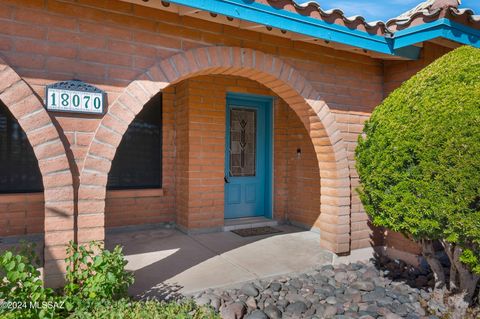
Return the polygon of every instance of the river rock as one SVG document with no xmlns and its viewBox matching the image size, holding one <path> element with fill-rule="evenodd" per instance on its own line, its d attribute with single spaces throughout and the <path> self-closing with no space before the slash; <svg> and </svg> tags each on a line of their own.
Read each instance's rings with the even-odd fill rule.
<svg viewBox="0 0 480 319">
<path fill-rule="evenodd" d="M 262 311 L 258 310 L 255 310 L 249 315 L 244 318 L 247 319 L 269 319 L 267 315 Z"/>
<path fill-rule="evenodd" d="M 240 302 L 236 302 L 228 305 L 223 308 L 220 313 L 222 317 L 222 319 L 241 319 L 246 313 L 247 312 L 247 308 L 245 304 Z"/>
<path fill-rule="evenodd" d="M 251 283 L 247 283 L 249 284 L 244 284 L 241 288 L 241 292 L 247 296 L 256 297 L 259 295 L 259 290 Z"/>
</svg>

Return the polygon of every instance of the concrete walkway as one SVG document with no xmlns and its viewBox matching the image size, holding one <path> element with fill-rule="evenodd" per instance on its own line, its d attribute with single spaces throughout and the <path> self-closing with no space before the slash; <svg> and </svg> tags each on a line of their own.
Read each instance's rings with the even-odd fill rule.
<svg viewBox="0 0 480 319">
<path fill-rule="evenodd" d="M 225 232 L 196 235 L 187 235 L 173 229 L 160 229 L 143 231 L 125 232 L 108 235 L 106 245 L 110 249 L 117 245 L 123 245 L 126 257 L 129 262 L 127 268 L 135 272 L 135 283 L 131 288 L 130 293 L 137 296 L 163 298 L 167 296 L 173 297 L 181 293 L 190 293 L 210 288 L 229 286 L 242 282 L 310 269 L 321 264 L 332 263 L 335 255 L 319 248 L 319 234 L 289 226 L 275 226 L 284 232 L 277 234 L 243 238 L 231 232 Z"/>
</svg>

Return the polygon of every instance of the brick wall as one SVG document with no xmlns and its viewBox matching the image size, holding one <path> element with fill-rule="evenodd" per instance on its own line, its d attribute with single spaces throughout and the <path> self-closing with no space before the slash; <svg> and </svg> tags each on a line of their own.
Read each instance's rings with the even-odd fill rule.
<svg viewBox="0 0 480 319">
<path fill-rule="evenodd" d="M 22 194 L 0 195 L 0 210 L 1 214 L 0 223 L 0 237 L 5 236 L 14 236 L 35 234 L 44 232 L 44 220 L 45 214 L 44 197 L 42 193 L 38 193 L 36 194 Z"/>
<path fill-rule="evenodd" d="M 412 241 L 408 239 L 402 234 L 396 232 L 390 231 L 386 231 L 383 233 L 384 239 L 384 246 L 400 251 L 405 252 L 410 254 L 419 255 L 421 254 L 421 246 Z"/>
<path fill-rule="evenodd" d="M 188 188 L 189 186 L 188 173 L 188 109 L 189 97 L 187 91 L 189 82 L 185 81 L 171 88 L 172 94 L 171 94 L 175 107 L 175 146 L 176 152 L 175 171 L 176 201 L 176 221 L 178 225 L 188 225 L 188 203 L 189 195 Z"/>
<path fill-rule="evenodd" d="M 305 127 L 293 110 L 284 102 L 278 98 L 275 107 L 274 130 L 275 184 L 274 190 L 275 198 L 275 210 L 277 214 L 285 219 L 303 227 L 319 229 L 318 220 L 320 209 L 320 177 L 318 160 L 316 156 L 314 147 Z M 301 151 L 297 156 L 297 150 Z"/>
<path fill-rule="evenodd" d="M 336 120 L 339 123 L 343 138 L 346 143 L 347 149 L 347 154 L 349 163 L 351 200 L 351 249 L 356 249 L 370 247 L 372 243 L 372 229 L 369 225 L 369 219 L 363 208 L 356 189 L 359 185 L 359 179 L 355 167 L 355 162 L 354 158 L 356 145 L 357 145 L 358 135 L 362 132 L 364 122 L 369 118 L 370 114 L 369 112 L 342 111 L 335 111 Z"/>
<path fill-rule="evenodd" d="M 399 87 L 402 83 L 410 78 L 422 69 L 437 59 L 452 50 L 451 49 L 427 42 L 424 45 L 420 59 L 413 61 L 384 61 L 384 97 L 387 97 L 390 92 Z"/>
<path fill-rule="evenodd" d="M 274 99 L 273 119 L 274 139 L 273 152 L 274 168 L 273 175 L 274 181 L 273 194 L 274 198 L 273 203 L 273 214 L 275 219 L 283 221 L 287 219 L 288 211 L 288 201 L 289 197 L 288 188 L 288 143 L 289 139 L 288 130 L 289 124 L 287 120 L 289 112 L 288 111 L 288 107 L 284 101 L 280 99 Z"/>
<path fill-rule="evenodd" d="M 225 131 L 225 88 L 228 80 L 221 77 L 200 77 L 188 80 L 189 109 L 188 119 L 189 123 L 188 128 L 188 156 L 189 160 L 188 167 L 189 191 L 189 221 L 187 227 L 192 229 L 205 228 L 214 228 L 223 226 L 224 212 L 224 195 Z"/>
<path fill-rule="evenodd" d="M 44 86 L 58 80 L 78 78 L 105 89 L 111 104 L 127 85 L 159 60 L 189 49 L 214 45 L 242 46 L 277 55 L 302 72 L 331 108 L 340 110 L 361 109 L 371 109 L 381 97 L 381 62 L 365 56 L 335 50 L 311 44 L 301 43 L 278 37 L 234 28 L 229 26 L 207 22 L 193 18 L 117 1 L 104 2 L 59 0 L 5 0 L 0 5 L 0 25 L 4 31 L 0 37 L 0 55 L 27 81 L 40 97 L 44 97 Z M 83 166 L 87 150 L 102 118 L 92 116 L 51 114 L 65 144 L 76 182 Z M 106 210 L 111 211 L 112 200 L 107 199 Z"/>
<path fill-rule="evenodd" d="M 180 225 L 188 229 L 207 228 L 218 228 L 223 226 L 224 212 L 224 179 L 225 113 L 227 92 L 236 92 L 275 96 L 272 91 L 255 82 L 238 77 L 226 76 L 200 76 L 182 82 L 175 86 L 177 120 L 176 137 L 177 161 L 177 220 Z M 296 114 L 282 99 L 275 97 L 274 108 L 274 218 L 282 221 L 286 218 L 297 223 L 310 227 L 314 227 L 319 214 L 320 200 L 320 191 L 319 166 L 312 143 L 304 126 Z M 302 151 L 301 157 L 297 158 L 296 151 L 299 147 Z"/>
<path fill-rule="evenodd" d="M 129 190 L 107 191 L 105 214 L 105 224 L 106 228 L 123 226 L 149 224 L 155 224 L 175 221 L 175 214 L 172 197 L 167 195 L 160 189 L 149 189 L 145 190 Z"/>
<path fill-rule="evenodd" d="M 336 237 L 342 236 L 342 250 L 346 250 L 344 238 L 348 236 L 350 220 L 352 233 L 352 248 L 368 247 L 371 231 L 354 189 L 358 183 L 354 167 L 353 154 L 357 137 L 365 120 L 387 93 L 448 49 L 426 43 L 423 58 L 418 61 L 383 61 L 361 55 L 245 30 L 118 1 L 66 0 L 5 0 L 0 3 L 0 55 L 28 84 L 43 99 L 45 85 L 60 80 L 78 78 L 106 90 L 110 106 L 132 81 L 163 59 L 191 49 L 213 46 L 234 46 L 253 49 L 272 54 L 294 67 L 335 114 L 334 123 L 339 126 L 348 155 L 351 184 L 350 200 L 334 188 L 345 181 L 333 181 L 331 189 L 324 189 L 324 198 L 342 197 L 339 207 L 322 206 L 333 212 L 324 221 L 329 228 L 323 228 L 331 249 L 337 250 Z M 168 88 L 164 93 L 164 180 L 163 195 L 139 196 L 134 193 L 126 194 L 123 203 L 112 191 L 104 198 L 87 198 L 83 204 L 96 212 L 79 216 L 80 225 L 92 228 L 82 234 L 82 240 L 101 236 L 102 230 L 96 215 L 105 207 L 107 227 L 130 223 L 172 220 L 172 212 L 177 212 L 177 223 L 189 227 L 216 227 L 223 218 L 223 158 L 218 149 L 224 145 L 220 138 L 209 136 L 196 145 L 192 134 L 210 134 L 211 126 L 220 132 L 224 122 L 219 110 L 225 106 L 219 96 L 225 90 L 237 90 L 261 94 L 267 90 L 254 82 L 215 76 L 213 82 L 207 77 L 187 80 Z M 302 114 L 302 121 L 285 105 L 279 102 L 274 113 L 284 116 L 291 128 L 275 121 L 275 138 L 280 149 L 275 151 L 275 215 L 318 226 L 316 208 L 320 205 L 314 198 L 319 186 L 314 178 L 319 169 L 331 170 L 331 154 L 317 155 L 327 160 L 316 166 L 311 148 L 321 152 L 331 146 L 325 146 L 319 129 L 311 144 L 300 124 L 308 115 Z M 97 141 L 92 141 L 103 117 L 48 113 L 63 142 L 76 188 L 89 146 L 98 145 Z M 73 203 L 67 203 L 67 191 L 57 192 L 49 190 L 45 192 L 66 202 L 58 203 L 73 211 Z M 108 173 L 108 160 L 96 160 L 98 171 L 102 174 Z M 132 220 L 128 203 L 135 203 L 145 215 L 134 212 L 136 219 Z M 54 162 L 40 162 L 41 169 L 47 170 Z M 301 159 L 296 158 L 296 148 L 302 148 Z M 213 209 L 205 210 L 205 203 L 213 204 Z M 270 85 L 283 86 L 278 79 Z M 122 96 L 127 104 L 134 99 Z M 211 174 L 207 177 L 201 175 L 204 170 Z M 212 117 L 212 126 L 204 125 Z M 71 222 L 71 215 L 62 227 Z M 196 211 L 192 217 L 185 212 Z M 347 204 L 352 207 L 345 213 Z M 57 238 L 48 236 L 47 241 Z M 292 102 L 299 102 L 290 96 Z"/>
<path fill-rule="evenodd" d="M 176 86 L 177 108 L 177 149 L 178 153 L 177 164 L 177 192 L 178 224 L 186 229 L 215 228 L 223 226 L 224 148 L 225 142 L 224 138 L 225 132 L 225 99 L 222 85 L 216 82 L 221 80 L 221 78 L 210 79 L 206 78 L 192 78 Z"/>
<path fill-rule="evenodd" d="M 304 71 L 305 75 L 322 95 L 330 107 L 344 110 L 355 109 L 371 109 L 381 97 L 381 62 L 368 57 L 303 43 L 251 31 L 239 30 L 235 28 L 118 1 L 111 1 L 108 6 L 92 1 L 23 0 L 15 1 L 10 0 L 0 3 L 0 26 L 4 31 L 0 38 L 0 55 L 43 97 L 45 84 L 58 80 L 78 78 L 107 90 L 109 101 L 113 101 L 127 84 L 144 72 L 158 60 L 188 49 L 213 45 L 241 46 L 279 55 L 298 69 Z M 55 118 L 64 133 L 71 154 L 70 159 L 75 162 L 77 174 L 81 171 L 87 148 L 99 123 L 99 117 L 58 115 Z"/>
</svg>

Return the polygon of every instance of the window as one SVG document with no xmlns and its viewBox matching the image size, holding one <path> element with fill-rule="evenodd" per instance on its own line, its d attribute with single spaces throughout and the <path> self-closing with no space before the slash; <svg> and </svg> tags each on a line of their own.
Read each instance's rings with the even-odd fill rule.
<svg viewBox="0 0 480 319">
<path fill-rule="evenodd" d="M 14 193 L 39 192 L 43 192 L 43 184 L 41 175 L 36 157 L 26 135 L 16 120 L 12 115 L 4 104 L 0 101 L 0 193 Z"/>
<path fill-rule="evenodd" d="M 235 177 L 256 176 L 256 169 L 255 165 L 256 159 L 256 132 L 257 118 L 256 110 L 244 108 L 230 108 L 230 176 Z"/>
<path fill-rule="evenodd" d="M 124 135 L 114 158 L 108 180 L 107 189 L 113 190 L 120 189 L 161 188 L 162 184 L 162 95 L 159 93 L 148 102 L 130 125 Z"/>
</svg>

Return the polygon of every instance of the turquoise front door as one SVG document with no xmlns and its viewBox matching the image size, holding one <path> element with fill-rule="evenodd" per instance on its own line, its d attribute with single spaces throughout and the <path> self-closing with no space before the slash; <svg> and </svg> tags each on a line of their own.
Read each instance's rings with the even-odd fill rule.
<svg viewBox="0 0 480 319">
<path fill-rule="evenodd" d="M 272 101 L 270 97 L 236 94 L 227 94 L 226 121 L 225 188 L 225 219 L 260 216 L 271 217 L 271 153 L 271 111 Z"/>
</svg>

